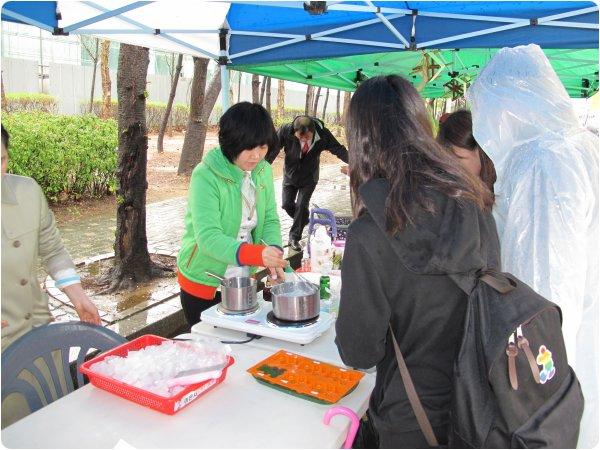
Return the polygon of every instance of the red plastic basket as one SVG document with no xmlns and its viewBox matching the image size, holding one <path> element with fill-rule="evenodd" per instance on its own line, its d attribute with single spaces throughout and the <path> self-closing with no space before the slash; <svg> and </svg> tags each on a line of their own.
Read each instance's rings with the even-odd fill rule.
<svg viewBox="0 0 600 450">
<path fill-rule="evenodd" d="M 197 398 L 215 387 L 225 379 L 228 368 L 235 362 L 231 355 L 227 365 L 219 378 L 188 386 L 182 391 L 171 397 L 164 397 L 127 384 L 93 371 L 89 367 L 111 355 L 125 357 L 130 350 L 139 350 L 146 347 L 160 344 L 168 339 L 153 335 L 144 335 L 100 355 L 82 364 L 79 368 L 80 372 L 86 375 L 94 386 L 103 389 L 126 399 L 161 412 L 171 415 L 183 408 Z"/>
</svg>

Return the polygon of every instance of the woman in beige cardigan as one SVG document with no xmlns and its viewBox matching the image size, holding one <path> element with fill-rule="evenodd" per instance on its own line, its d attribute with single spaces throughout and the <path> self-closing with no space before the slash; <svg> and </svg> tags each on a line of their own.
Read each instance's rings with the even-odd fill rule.
<svg viewBox="0 0 600 450">
<path fill-rule="evenodd" d="M 40 187 L 33 179 L 6 173 L 8 157 L 9 136 L 3 125 L 1 131 L 1 164 L 2 232 L 1 245 L 2 249 L 1 312 L 1 346 L 3 350 L 15 340 L 35 327 L 54 320 L 49 310 L 47 294 L 41 289 L 36 274 L 36 265 L 39 257 L 42 266 L 55 281 L 57 287 L 63 290 L 73 304 L 81 320 L 100 325 L 101 321 L 97 309 L 84 292 L 72 261 L 61 240 L 54 218 Z"/>
</svg>

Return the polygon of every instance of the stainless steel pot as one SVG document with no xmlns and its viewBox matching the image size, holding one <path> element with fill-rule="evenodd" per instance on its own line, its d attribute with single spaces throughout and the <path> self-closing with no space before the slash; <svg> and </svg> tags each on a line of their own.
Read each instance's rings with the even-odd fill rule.
<svg viewBox="0 0 600 450">
<path fill-rule="evenodd" d="M 246 277 L 237 277 L 225 278 L 206 272 L 206 274 L 220 280 L 221 292 L 221 306 L 225 311 L 233 313 L 241 313 L 251 311 L 258 307 L 257 298 L 257 283 L 254 278 Z"/>
<path fill-rule="evenodd" d="M 302 281 L 297 281 L 293 282 L 287 282 L 271 287 L 272 306 L 275 317 L 281 320 L 292 321 L 301 321 L 313 319 L 319 315 L 320 311 L 320 298 L 319 289 L 316 285 Z"/>
</svg>

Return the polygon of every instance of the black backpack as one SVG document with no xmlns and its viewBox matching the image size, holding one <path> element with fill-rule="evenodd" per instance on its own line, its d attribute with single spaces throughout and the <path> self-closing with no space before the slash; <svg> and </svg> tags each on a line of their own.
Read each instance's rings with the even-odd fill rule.
<svg viewBox="0 0 600 450">
<path fill-rule="evenodd" d="M 469 295 L 462 339 L 454 365 L 454 385 L 451 415 L 449 446 L 453 448 L 576 448 L 584 402 L 580 385 L 574 372 L 568 364 L 561 328 L 562 317 L 559 307 L 536 293 L 528 286 L 510 274 L 489 271 L 479 274 L 476 278 L 457 275 L 450 276 Z M 438 445 L 425 415 L 419 412 L 420 404 L 416 405 L 411 401 L 422 429 L 431 446 Z"/>
</svg>

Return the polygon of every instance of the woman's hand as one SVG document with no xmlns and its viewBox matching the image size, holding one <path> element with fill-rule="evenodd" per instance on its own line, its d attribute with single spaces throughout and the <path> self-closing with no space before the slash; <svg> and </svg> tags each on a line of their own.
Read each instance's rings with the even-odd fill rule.
<svg viewBox="0 0 600 450">
<path fill-rule="evenodd" d="M 269 267 L 268 269 L 269 273 L 269 277 L 273 284 L 277 284 L 281 283 L 285 281 L 285 273 L 283 269 L 279 268 L 273 268 Z"/>
<path fill-rule="evenodd" d="M 283 257 L 283 251 L 274 246 L 268 246 L 263 249 L 262 256 L 264 266 L 268 268 L 271 278 L 278 280 L 284 280 L 284 273 L 283 268 L 287 267 L 290 264 Z"/>
<path fill-rule="evenodd" d="M 97 308 L 95 306 L 84 291 L 80 283 L 78 283 L 65 287 L 64 290 L 65 294 L 67 295 L 74 306 L 77 313 L 81 321 L 82 321 L 98 325 L 102 325 Z"/>
</svg>

